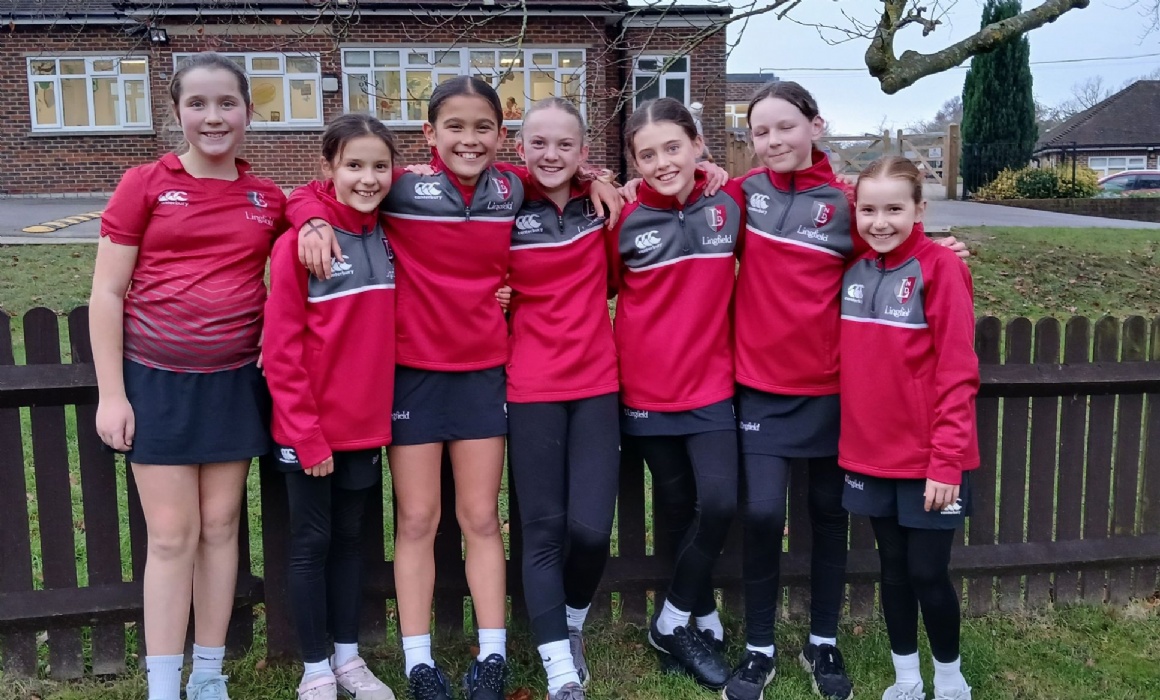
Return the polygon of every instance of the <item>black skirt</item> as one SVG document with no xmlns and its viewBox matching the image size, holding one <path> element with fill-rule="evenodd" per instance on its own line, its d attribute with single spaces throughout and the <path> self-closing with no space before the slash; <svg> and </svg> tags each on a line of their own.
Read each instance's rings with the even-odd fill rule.
<svg viewBox="0 0 1160 700">
<path fill-rule="evenodd" d="M 831 457 L 837 455 L 840 421 L 840 403 L 838 394 L 822 396 L 796 396 L 773 394 L 739 385 L 737 389 L 737 412 L 741 453 L 793 458 Z"/>
</svg>

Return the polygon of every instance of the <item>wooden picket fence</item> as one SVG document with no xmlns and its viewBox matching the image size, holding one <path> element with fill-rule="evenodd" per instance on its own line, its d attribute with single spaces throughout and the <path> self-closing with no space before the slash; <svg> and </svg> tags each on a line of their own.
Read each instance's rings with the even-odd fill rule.
<svg viewBox="0 0 1160 700">
<path fill-rule="evenodd" d="M 1160 557 L 1160 321 L 1076 318 L 1063 325 L 1054 319 L 978 320 L 976 343 L 984 380 L 978 403 L 979 435 L 983 464 L 973 480 L 975 510 L 951 563 L 969 615 L 1073 602 L 1121 604 L 1157 592 Z M 61 363 L 58 316 L 41 307 L 23 317 L 26 364 L 15 365 L 9 319 L 0 317 L 0 657 L 4 673 L 26 677 L 38 673 L 38 634 L 45 632 L 49 674 L 58 679 L 123 672 L 127 653 L 145 654 L 139 636 L 133 649 L 124 623 L 140 621 L 145 528 L 131 473 L 118 468 L 111 453 L 103 450 L 93 428 L 96 396 L 85 308 L 73 310 L 67 320 L 72 362 Z M 294 646 L 286 584 L 287 509 L 283 478 L 263 467 L 260 480 L 262 577 L 258 578 L 243 517 L 237 603 L 230 635 L 231 648 L 243 648 L 253 640 L 256 604 L 264 603 L 267 652 L 273 657 L 292 655 Z M 639 457 L 627 452 L 623 456 L 615 556 L 610 560 L 596 605 L 600 615 L 617 610 L 621 620 L 644 624 L 654 593 L 670 573 L 663 541 L 652 541 L 644 468 Z M 435 613 L 438 626 L 463 631 L 467 588 L 449 473 L 444 472 L 443 515 L 436 542 L 437 582 Z M 783 560 L 783 578 L 790 591 L 785 615 L 807 611 L 810 535 L 805 482 L 798 464 L 791 478 L 787 552 Z M 367 537 L 362 639 L 381 643 L 388 632 L 387 603 L 394 594 L 393 564 L 385 557 L 384 527 L 374 527 Z M 848 586 L 849 615 L 857 618 L 874 614 L 878 563 L 868 522 L 855 517 L 851 529 Z M 727 608 L 739 609 L 741 575 L 740 540 L 736 526 L 715 574 Z M 515 616 L 520 617 L 518 502 L 511 492 L 509 587 Z M 371 499 L 371 517 L 384 523 L 380 499 Z"/>
</svg>

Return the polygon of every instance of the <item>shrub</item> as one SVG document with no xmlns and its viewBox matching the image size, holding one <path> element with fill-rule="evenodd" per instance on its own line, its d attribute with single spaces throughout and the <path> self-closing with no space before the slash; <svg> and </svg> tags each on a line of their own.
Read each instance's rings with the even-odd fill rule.
<svg viewBox="0 0 1160 700">
<path fill-rule="evenodd" d="M 1029 199 L 1051 199 L 1060 197 L 1060 185 L 1059 173 L 1052 169 L 1040 169 L 1028 167 L 1017 171 L 1015 179 L 1015 186 L 1020 198 Z"/>
<path fill-rule="evenodd" d="M 974 193 L 974 198 L 983 201 L 1016 199 L 1089 198 L 1099 192 L 1097 173 L 1086 167 L 1077 167 L 1073 183 L 1071 167 L 1065 165 L 1051 168 L 1039 168 L 1028 166 L 1018 170 L 1005 169 L 998 174 L 994 180 Z"/>
<path fill-rule="evenodd" d="M 973 194 L 974 199 L 985 201 L 990 201 L 1022 198 L 1016 188 L 1016 171 L 1006 167 L 988 184 L 977 189 Z"/>
</svg>

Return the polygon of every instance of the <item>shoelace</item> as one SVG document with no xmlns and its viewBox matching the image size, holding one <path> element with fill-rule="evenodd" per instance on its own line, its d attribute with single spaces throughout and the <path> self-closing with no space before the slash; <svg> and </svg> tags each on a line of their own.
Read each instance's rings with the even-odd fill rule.
<svg viewBox="0 0 1160 700">
<path fill-rule="evenodd" d="M 685 648 L 696 662 L 701 662 L 711 657 L 713 652 L 709 645 L 703 637 L 695 632 L 690 631 L 687 627 L 678 627 L 674 632 L 675 637 L 679 645 Z"/>
<path fill-rule="evenodd" d="M 363 666 L 345 673 L 341 676 L 343 681 L 356 689 L 363 690 L 376 688 L 381 682 L 376 679 L 367 667 Z"/>
<path fill-rule="evenodd" d="M 822 676 L 841 675 L 845 675 L 844 665 L 844 661 L 840 652 L 837 648 L 829 645 L 824 645 L 818 649 L 819 654 L 816 664 L 817 672 Z"/>
<path fill-rule="evenodd" d="M 896 700 L 925 700 L 925 695 L 920 690 L 920 685 L 917 684 L 912 687 L 901 689 L 900 694 L 896 696 Z"/>
<path fill-rule="evenodd" d="M 191 695 L 190 700 L 221 700 L 226 697 L 226 682 L 229 678 L 223 674 L 218 676 L 205 679 L 193 686 L 194 692 L 192 693 L 186 692 Z"/>
<path fill-rule="evenodd" d="M 444 691 L 444 686 L 436 669 L 428 667 L 428 668 L 413 672 L 408 681 L 414 695 L 423 697 L 432 696 Z"/>
<path fill-rule="evenodd" d="M 568 683 L 558 691 L 553 700 L 586 700 L 586 695 L 582 687 L 574 683 Z"/>
<path fill-rule="evenodd" d="M 763 655 L 753 652 L 748 652 L 739 671 L 739 675 L 742 680 L 748 683 L 759 684 L 764 684 L 767 674 L 760 666 Z"/>
<path fill-rule="evenodd" d="M 499 660 L 498 655 L 493 655 L 481 662 L 477 663 L 476 685 L 498 693 L 502 693 L 504 688 L 504 679 L 506 667 L 502 660 Z M 498 660 L 492 661 L 493 656 Z"/>
</svg>

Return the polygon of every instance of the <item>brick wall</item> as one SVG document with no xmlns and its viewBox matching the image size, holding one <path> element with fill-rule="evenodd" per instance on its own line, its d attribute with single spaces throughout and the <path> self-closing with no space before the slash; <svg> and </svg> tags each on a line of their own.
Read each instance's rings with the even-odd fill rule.
<svg viewBox="0 0 1160 700">
<path fill-rule="evenodd" d="M 1155 169 L 1159 168 L 1157 152 L 1146 152 L 1138 149 L 1118 151 L 1086 151 L 1081 148 L 1077 152 L 1079 165 L 1087 165 L 1089 157 L 1120 157 L 1124 156 L 1137 157 L 1144 156 L 1146 160 L 1145 169 Z M 1047 166 L 1058 164 L 1065 164 L 1070 166 L 1072 158 L 1070 150 L 1063 154 L 1056 152 L 1039 156 L 1041 166 Z"/>
<path fill-rule="evenodd" d="M 1139 197 L 1135 198 L 1052 199 L 1001 200 L 987 203 L 1035 210 L 1128 220 L 1160 223 L 1160 198 Z"/>
<path fill-rule="evenodd" d="M 181 145 L 166 92 L 175 54 L 208 50 L 236 52 L 307 51 L 322 54 L 322 73 L 341 74 L 339 46 L 377 44 L 449 45 L 469 34 L 472 44 L 499 46 L 520 33 L 519 17 L 499 17 L 470 27 L 465 19 L 447 22 L 406 21 L 398 17 L 363 17 L 360 22 L 344 26 L 293 25 L 291 20 L 234 21 L 226 36 L 168 22 L 170 44 L 161 48 L 125 35 L 122 27 L 42 27 L 18 26 L 0 35 L 0 138 L 5 145 L 0 151 L 0 194 L 112 191 L 126 168 L 149 161 Z M 144 134 L 50 135 L 31 134 L 26 54 L 58 55 L 73 52 L 98 52 L 114 55 L 148 55 L 153 116 L 153 131 Z M 529 17 L 524 45 L 583 47 L 587 52 L 587 112 L 592 138 L 590 160 L 596 165 L 618 169 L 620 161 L 620 71 L 631 82 L 631 65 L 617 66 L 610 47 L 619 35 L 600 17 Z M 317 176 L 321 129 L 275 130 L 251 129 L 242 155 L 262 174 L 285 186 L 295 186 Z M 725 34 L 721 31 L 697 48 L 691 56 L 691 96 L 705 105 L 704 126 L 710 149 L 723 153 L 725 50 Z M 682 48 L 694 30 L 630 30 L 626 33 L 632 48 L 655 53 Z M 426 162 L 430 154 L 418 127 L 397 127 L 396 131 L 404 162 Z M 323 95 L 323 116 L 325 122 L 343 112 L 342 91 Z M 499 155 L 502 159 L 517 160 L 511 138 Z"/>
</svg>

